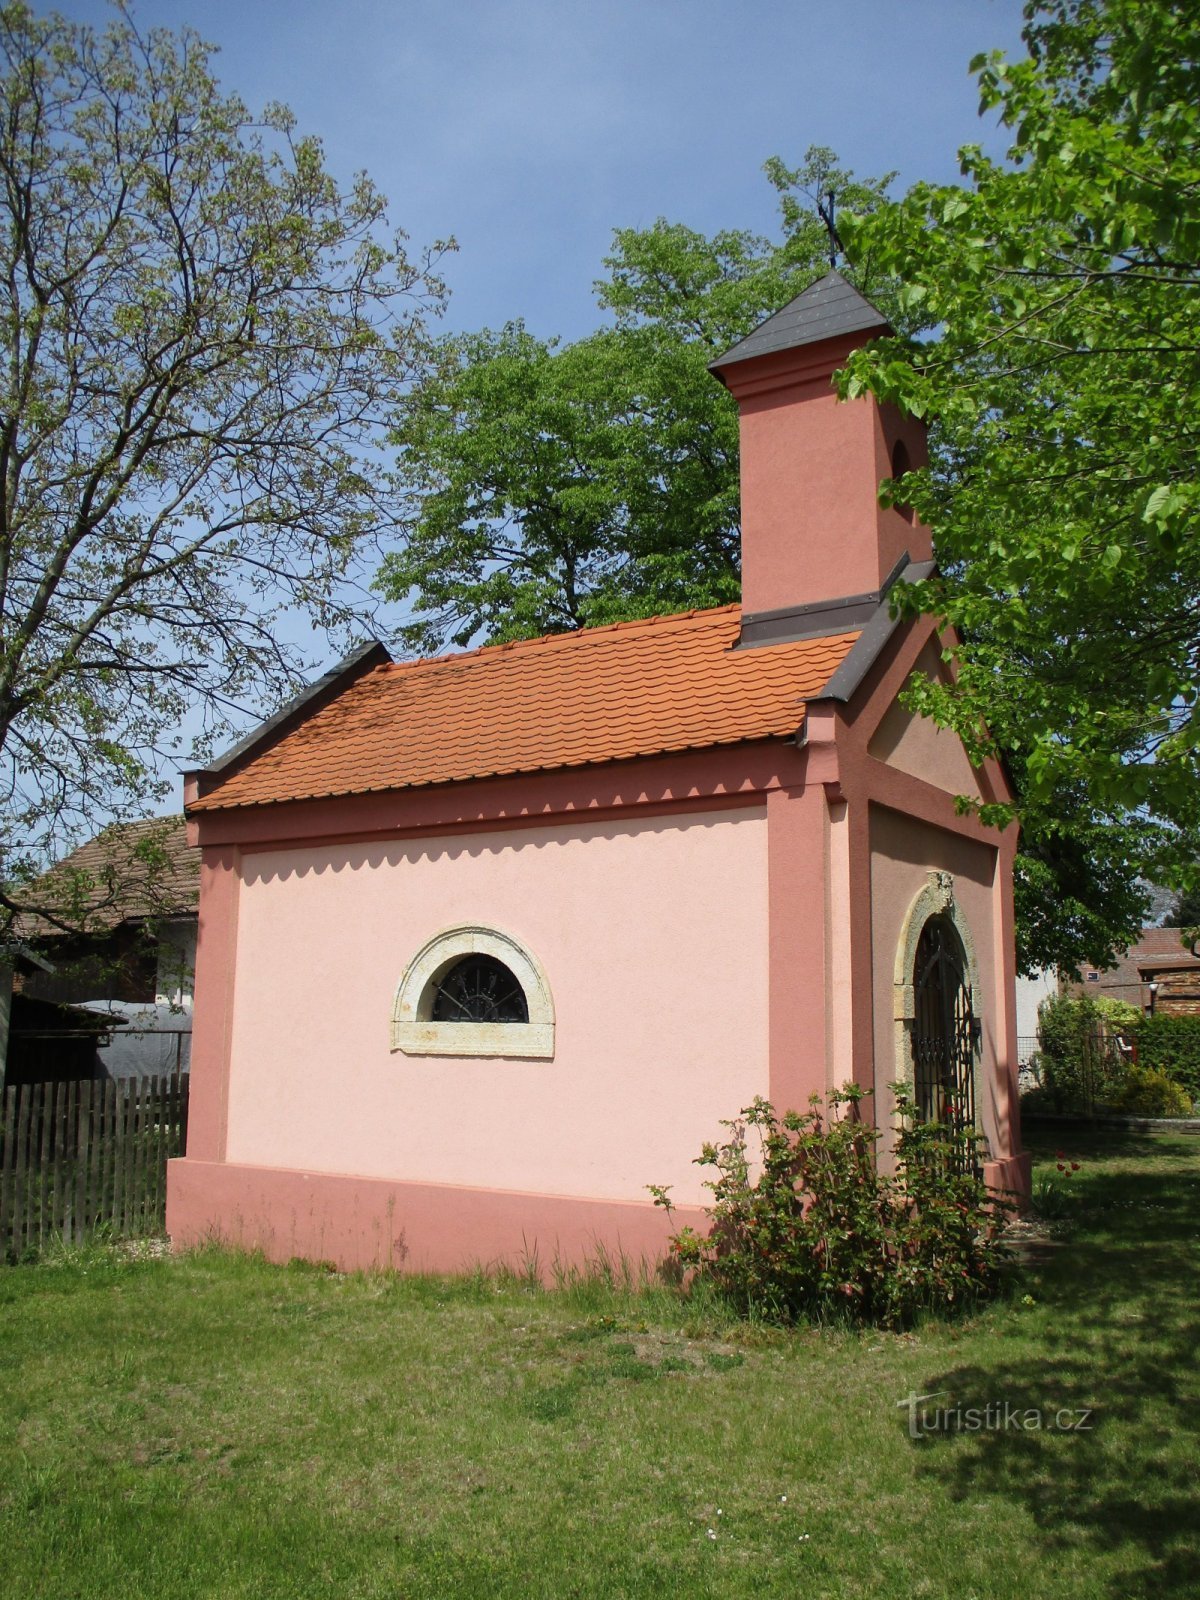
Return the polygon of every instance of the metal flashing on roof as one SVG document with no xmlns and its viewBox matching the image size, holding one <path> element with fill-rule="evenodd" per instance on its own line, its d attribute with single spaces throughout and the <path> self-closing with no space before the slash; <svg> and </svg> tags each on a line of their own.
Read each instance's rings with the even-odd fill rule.
<svg viewBox="0 0 1200 1600">
<path fill-rule="evenodd" d="M 324 675 L 295 696 L 269 718 L 195 774 L 199 778 L 223 775 L 244 757 L 289 730 L 292 725 L 324 704 L 331 696 L 368 671 L 392 661 L 390 653 L 379 640 L 370 640 L 354 649 Z"/>
<path fill-rule="evenodd" d="M 0 941 L 0 967 L 9 967 L 19 971 L 53 973 L 57 970 L 54 965 L 24 942 L 19 940 Z"/>
<path fill-rule="evenodd" d="M 887 602 L 887 592 L 900 574 L 894 573 L 883 591 L 873 616 L 862 630 L 854 644 L 835 671 L 821 693 L 811 699 L 849 701 L 902 621 Z M 931 577 L 937 568 L 934 561 L 907 564 L 903 569 L 904 582 L 916 583 Z"/>
<path fill-rule="evenodd" d="M 873 618 L 882 600 L 905 571 L 911 558 L 905 552 L 877 591 L 810 603 L 799 606 L 743 615 L 736 648 L 741 650 L 816 638 L 860 628 Z"/>
<path fill-rule="evenodd" d="M 889 333 L 893 331 L 881 313 L 836 270 L 831 271 L 761 323 L 748 335 L 709 365 L 709 370 L 723 379 L 722 369 L 757 357 L 804 346 L 852 333 Z"/>
</svg>

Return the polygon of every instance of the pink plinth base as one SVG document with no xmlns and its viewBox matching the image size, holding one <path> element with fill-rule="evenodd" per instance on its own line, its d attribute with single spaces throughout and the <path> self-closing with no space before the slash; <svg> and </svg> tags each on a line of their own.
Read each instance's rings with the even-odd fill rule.
<svg viewBox="0 0 1200 1600">
<path fill-rule="evenodd" d="M 984 1167 L 985 1182 L 990 1189 L 1008 1193 L 1010 1197 L 1015 1195 L 1020 1203 L 1028 1202 L 1031 1192 L 1031 1155 L 1023 1150 L 1020 1154 L 985 1162 Z"/>
<path fill-rule="evenodd" d="M 390 1269 L 451 1274 L 501 1264 L 524 1270 L 535 1255 L 544 1276 L 556 1265 L 584 1266 L 602 1248 L 612 1257 L 622 1254 L 637 1270 L 643 1262 L 652 1268 L 667 1255 L 669 1234 L 686 1224 L 701 1228 L 705 1220 L 699 1208 L 682 1208 L 670 1219 L 650 1202 L 589 1199 L 394 1181 L 177 1158 L 168 1163 L 167 1229 L 176 1250 L 214 1241 L 262 1252 L 270 1261 L 285 1262 L 296 1257 L 333 1262 L 339 1270 Z"/>
</svg>

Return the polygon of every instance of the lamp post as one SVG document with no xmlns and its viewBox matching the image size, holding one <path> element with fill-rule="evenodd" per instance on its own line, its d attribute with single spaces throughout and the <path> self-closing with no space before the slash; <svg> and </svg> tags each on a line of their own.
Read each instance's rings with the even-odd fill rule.
<svg viewBox="0 0 1200 1600">
<path fill-rule="evenodd" d="M 1150 981 L 1148 985 L 1150 996 L 1150 1015 L 1154 1017 L 1155 1011 L 1156 998 L 1159 987 L 1158 981 Z"/>
</svg>

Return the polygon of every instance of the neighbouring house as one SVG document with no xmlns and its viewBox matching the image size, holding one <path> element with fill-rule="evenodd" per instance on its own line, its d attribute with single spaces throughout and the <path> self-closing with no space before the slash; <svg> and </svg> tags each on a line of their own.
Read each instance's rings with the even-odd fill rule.
<svg viewBox="0 0 1200 1600">
<path fill-rule="evenodd" d="M 111 1042 L 113 1020 L 85 1006 L 33 998 L 23 991 L 26 985 L 53 973 L 53 966 L 33 949 L 11 938 L 0 947 L 0 1091 L 34 1083 L 82 1080 L 98 1075 L 100 1050 Z"/>
<path fill-rule="evenodd" d="M 833 272 L 713 364 L 741 412 L 743 603 L 398 664 L 378 645 L 364 647 L 225 757 L 186 780 L 186 815 L 203 860 L 188 1152 L 168 1169 L 168 1228 L 178 1246 L 220 1235 L 271 1255 L 444 1270 L 501 1259 L 579 1260 L 599 1245 L 655 1260 L 670 1230 L 646 1185 L 672 1185 L 677 1221 L 703 1223 L 699 1148 L 757 1095 L 796 1109 L 850 1079 L 873 1092 L 874 1114 L 890 1129 L 894 1080 L 908 1082 L 925 1114 L 973 1115 L 987 1138 L 989 1182 L 1027 1193 L 1029 1169 L 1018 1126 L 1012 883 L 1015 830 L 998 833 L 957 809 L 955 796 L 1009 797 L 999 765 L 973 770 L 957 738 L 908 713 L 898 698 L 911 674 L 946 672 L 934 623 L 893 618 L 888 586 L 932 570 L 929 530 L 877 497 L 880 480 L 927 457 L 921 424 L 867 397 L 839 404 L 830 378 L 853 348 L 887 328 L 879 313 Z"/>
<path fill-rule="evenodd" d="M 144 1076 L 188 1068 L 201 853 L 188 843 L 182 816 L 114 824 L 64 858 L 26 890 L 29 901 L 57 915 L 19 917 L 15 931 L 42 959 L 15 978 L 10 1035 L 17 1077 L 29 1082 L 43 1077 Z"/>
<path fill-rule="evenodd" d="M 1062 984 L 1063 993 L 1076 998 L 1110 998 L 1134 1005 L 1147 1012 L 1162 1008 L 1160 998 L 1164 985 L 1169 991 L 1190 987 L 1200 988 L 1200 959 L 1191 956 L 1183 946 L 1179 928 L 1148 927 L 1111 968 L 1083 967 L 1079 980 Z M 1197 974 L 1194 984 L 1188 974 Z M 1182 993 L 1174 997 L 1182 1003 Z"/>
<path fill-rule="evenodd" d="M 1047 1000 L 1060 992 L 1060 979 L 1056 968 L 1046 968 L 1029 975 L 1018 975 L 1015 989 L 1018 1054 L 1021 1067 L 1027 1066 L 1039 1048 L 1040 1007 Z"/>
<path fill-rule="evenodd" d="M 102 1056 L 120 1022 L 90 1007 L 33 999 L 19 993 L 12 994 L 9 1027 L 0 1064 L 0 1086 L 7 1088 L 47 1082 L 72 1082 L 104 1076 Z"/>
<path fill-rule="evenodd" d="M 9 1054 L 13 1009 L 17 986 L 31 974 L 41 970 L 48 970 L 48 963 L 19 941 L 11 938 L 0 945 L 0 1090 L 7 1086 L 9 1074 Z M 18 1024 L 20 1019 L 18 1006 Z"/>
<path fill-rule="evenodd" d="M 1161 958 L 1138 964 L 1139 976 L 1150 997 L 1147 1009 L 1152 1014 L 1187 1016 L 1200 1016 L 1200 958 L 1180 949 L 1173 959 Z"/>
</svg>

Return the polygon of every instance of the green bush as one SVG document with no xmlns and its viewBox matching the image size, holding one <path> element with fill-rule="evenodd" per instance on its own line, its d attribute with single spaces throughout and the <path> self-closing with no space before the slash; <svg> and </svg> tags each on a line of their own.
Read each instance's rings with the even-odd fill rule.
<svg viewBox="0 0 1200 1600">
<path fill-rule="evenodd" d="M 896 1176 L 880 1175 L 876 1158 L 879 1131 L 863 1122 L 859 1109 L 863 1091 L 848 1087 L 831 1095 L 824 1112 L 815 1096 L 809 1112 L 780 1115 L 761 1097 L 729 1123 L 726 1143 L 705 1145 L 697 1163 L 714 1170 L 708 1236 L 685 1227 L 671 1240 L 678 1260 L 711 1282 L 743 1315 L 775 1322 L 835 1320 L 894 1328 L 910 1325 L 920 1313 L 955 1314 L 995 1294 L 1010 1258 L 1002 1236 L 1006 1209 L 986 1188 L 977 1169 L 979 1138 L 972 1132 L 956 1135 L 945 1124 L 921 1122 L 902 1086 L 897 1086 Z M 748 1147 L 750 1129 L 757 1136 L 759 1160 L 752 1164 Z M 671 1209 L 666 1189 L 653 1187 L 656 1203 Z"/>
<path fill-rule="evenodd" d="M 1160 1014 L 1142 1017 L 1137 1028 L 1138 1060 L 1140 1065 L 1162 1073 L 1182 1087 L 1193 1102 L 1200 1100 L 1200 1016 Z"/>
<path fill-rule="evenodd" d="M 1038 1016 L 1042 1047 L 1033 1060 L 1040 1085 L 1023 1096 L 1022 1105 L 1027 1111 L 1082 1112 L 1106 1109 L 1128 1114 L 1178 1117 L 1191 1115 L 1193 1102 L 1200 1098 L 1200 1017 L 1161 1015 L 1147 1017 L 1135 1007 L 1113 1000 L 1056 996 L 1043 1003 Z M 1137 1042 L 1137 1064 L 1118 1047 L 1118 1033 Z"/>
<path fill-rule="evenodd" d="M 1126 1060 L 1117 1044 L 1116 1031 L 1130 1031 L 1141 1014 L 1132 1007 L 1119 1007 L 1129 1018 L 1113 1015 L 1120 1003 L 1053 995 L 1039 1007 L 1039 1032 L 1041 1047 L 1033 1061 L 1045 1097 L 1042 1108 L 1060 1112 L 1088 1112 L 1119 1099 L 1125 1080 Z"/>
<path fill-rule="evenodd" d="M 1057 1108 L 1048 1090 L 1039 1084 L 1021 1091 L 1020 1104 L 1022 1115 L 1056 1114 Z"/>
<path fill-rule="evenodd" d="M 1192 1100 L 1187 1091 L 1163 1072 L 1139 1063 L 1130 1063 L 1126 1069 L 1126 1077 L 1120 1097 L 1113 1105 L 1113 1109 L 1124 1114 L 1157 1117 L 1177 1118 L 1190 1117 L 1192 1113 Z"/>
<path fill-rule="evenodd" d="M 1098 996 L 1090 1001 L 1096 1012 L 1111 1032 L 1117 1033 L 1126 1032 L 1140 1024 L 1144 1014 L 1142 1008 L 1138 1005 L 1105 996 Z"/>
</svg>

